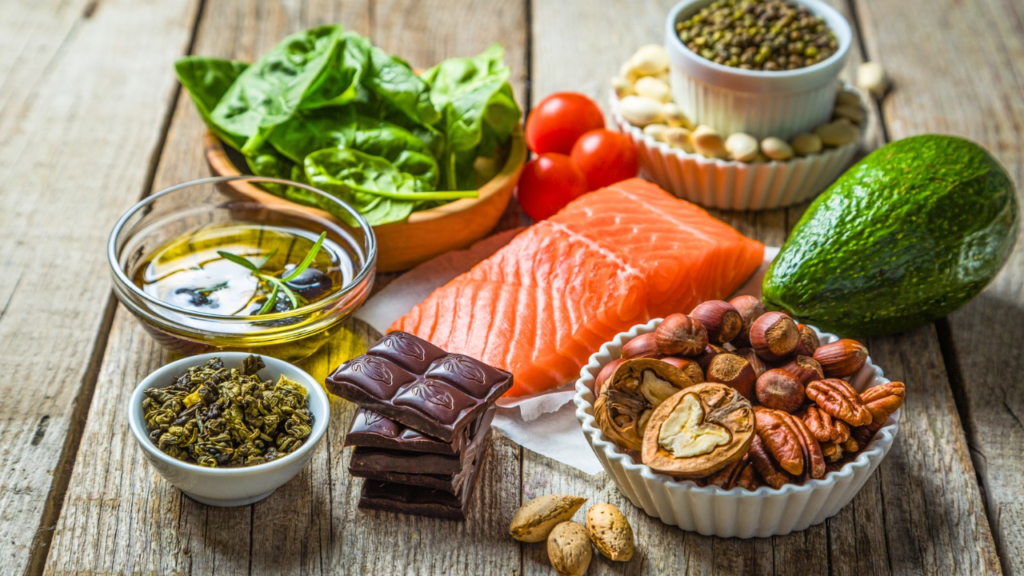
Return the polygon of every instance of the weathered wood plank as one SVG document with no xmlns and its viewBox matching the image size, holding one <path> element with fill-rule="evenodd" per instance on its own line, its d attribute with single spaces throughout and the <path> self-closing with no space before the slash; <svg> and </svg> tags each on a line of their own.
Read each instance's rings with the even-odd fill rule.
<svg viewBox="0 0 1024 576">
<path fill-rule="evenodd" d="M 115 316 L 83 445 L 45 571 L 54 574 L 88 571 L 169 574 L 396 573 L 509 573 L 519 568 L 519 547 L 505 536 L 505 521 L 519 504 L 519 448 L 496 436 L 477 492 L 471 518 L 465 524 L 356 510 L 361 481 L 347 476 L 348 452 L 340 447 L 355 407 L 333 398 L 331 423 L 326 437 L 303 472 L 268 499 L 249 507 L 233 509 L 210 508 L 185 498 L 148 467 L 127 428 L 123 406 L 132 388 L 143 376 L 168 360 L 123 308 Z M 194 53 L 253 60 L 289 32 L 332 21 L 371 36 L 375 43 L 424 67 L 444 57 L 475 54 L 497 38 L 505 44 L 509 62 L 520 71 L 525 57 L 525 5 L 517 0 L 497 3 L 478 1 L 452 2 L 364 2 L 206 3 L 196 38 Z M 174 116 L 154 183 L 154 189 L 208 174 L 196 144 L 204 128 L 188 99 L 182 97 Z M 377 339 L 363 324 L 351 321 L 324 351 L 302 363 L 315 377 L 322 378 L 355 347 Z M 410 29 L 433 21 L 433 36 L 410 40 L 391 18 L 405 18 Z M 474 24 L 471 30 L 441 24 L 440 13 L 457 13 Z M 523 82 L 517 78 L 514 86 L 522 94 Z M 387 25 L 374 22 L 388 13 Z M 172 75 L 169 58 L 164 74 Z"/>
<path fill-rule="evenodd" d="M 91 365 L 100 332 L 109 324 L 107 269 L 104 248 L 111 224 L 141 193 L 152 172 L 150 153 L 159 142 L 173 92 L 174 80 L 158 70 L 160 64 L 187 48 L 197 2 L 6 1 L 0 7 L 0 186 L 0 306 L 0 371 L 5 374 L 0 405 L 0 532 L 0 559 L 5 573 L 19 574 L 41 565 L 82 426 L 85 406 L 94 386 Z"/>
<path fill-rule="evenodd" d="M 614 564 L 597 558 L 590 573 L 635 573 L 651 571 L 786 573 L 901 573 L 921 571 L 970 574 L 999 570 L 993 561 L 991 542 L 943 364 L 938 340 L 931 326 L 914 334 L 870 341 L 872 352 L 887 371 L 908 381 L 911 392 L 900 437 L 883 466 L 853 502 L 836 517 L 803 533 L 763 540 L 725 540 L 684 533 L 651 520 L 621 497 L 604 474 L 590 478 L 524 450 L 524 498 L 554 492 L 575 493 L 619 506 L 630 519 L 637 534 L 638 560 L 628 564 Z M 534 102 L 552 92 L 569 89 L 584 92 L 603 104 L 607 96 L 607 80 L 639 44 L 662 42 L 664 15 L 675 2 L 637 4 L 610 0 L 602 2 L 538 3 L 534 5 L 532 98 Z M 722 218 L 750 236 L 778 247 L 806 207 L 755 214 L 719 213 Z M 549 569 L 543 547 L 524 547 L 524 566 L 527 573 L 545 573 Z M 884 136 L 876 115 L 868 132 L 869 146 L 878 145 Z M 850 69 L 861 61 L 859 44 L 851 55 Z M 849 15 L 847 3 L 835 0 L 832 4 Z M 894 29 L 887 37 L 900 44 L 902 36 Z"/>
<path fill-rule="evenodd" d="M 991 151 L 1006 166 L 1021 192 L 1024 176 L 1024 6 L 1020 2 L 991 0 L 971 2 L 891 2 L 856 0 L 857 9 L 863 22 L 865 45 L 871 58 L 881 62 L 895 80 L 895 87 L 882 104 L 890 136 L 895 139 L 926 132 L 952 133 L 976 140 Z M 956 377 L 958 403 L 1004 570 L 1010 574 L 1024 574 L 1024 560 L 1017 551 L 1024 545 L 1024 466 L 1020 448 L 1024 441 L 1024 391 L 1016 376 L 1024 371 L 1024 357 L 1016 344 L 1024 335 L 1024 253 L 1020 243 L 1000 277 L 978 298 L 940 324 Z"/>
</svg>

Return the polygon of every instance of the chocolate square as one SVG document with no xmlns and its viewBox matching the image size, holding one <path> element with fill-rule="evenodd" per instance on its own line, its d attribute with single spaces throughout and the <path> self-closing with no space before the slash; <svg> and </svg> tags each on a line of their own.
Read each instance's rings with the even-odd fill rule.
<svg viewBox="0 0 1024 576">
<path fill-rule="evenodd" d="M 339 366 L 326 382 L 331 392 L 407 426 L 450 444 L 499 397 L 512 386 L 512 375 L 467 356 L 456 354 L 447 354 L 428 342 L 409 334 L 396 332 L 385 337 L 363 355 Z"/>
<path fill-rule="evenodd" d="M 447 468 L 437 467 L 430 459 L 455 457 L 426 453 L 414 453 L 404 452 L 406 456 L 397 458 L 382 465 L 379 461 L 372 460 L 384 452 L 397 453 L 393 451 L 386 451 L 370 448 L 356 448 L 350 461 L 349 470 L 351 476 L 381 481 L 435 489 L 457 494 L 473 472 L 476 452 L 485 450 L 491 441 L 491 431 L 488 427 L 484 431 L 483 438 L 473 447 L 474 456 L 465 461 L 465 465 L 455 471 L 441 472 Z M 393 463 L 397 466 L 387 466 Z"/>
</svg>

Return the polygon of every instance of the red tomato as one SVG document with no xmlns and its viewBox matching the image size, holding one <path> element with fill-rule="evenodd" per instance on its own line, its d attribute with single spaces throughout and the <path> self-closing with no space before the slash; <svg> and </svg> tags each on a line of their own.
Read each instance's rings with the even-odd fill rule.
<svg viewBox="0 0 1024 576">
<path fill-rule="evenodd" d="M 636 149 L 628 136 L 604 129 L 596 129 L 586 133 L 579 138 L 571 150 L 571 158 L 586 177 L 589 192 L 622 180 L 634 177 L 638 174 L 638 159 Z"/>
<path fill-rule="evenodd" d="M 553 215 L 573 199 L 587 192 L 586 177 L 567 155 L 550 153 L 541 155 L 525 164 L 519 181 L 517 197 L 521 207 L 528 216 L 535 220 L 543 220 Z"/>
<path fill-rule="evenodd" d="M 605 122 L 601 110 L 593 100 L 582 94 L 571 92 L 559 92 L 551 95 L 544 99 L 529 113 L 525 130 L 526 141 L 530 149 L 537 154 L 554 153 L 569 154 L 574 144 L 581 135 L 590 130 L 605 127 Z"/>
</svg>

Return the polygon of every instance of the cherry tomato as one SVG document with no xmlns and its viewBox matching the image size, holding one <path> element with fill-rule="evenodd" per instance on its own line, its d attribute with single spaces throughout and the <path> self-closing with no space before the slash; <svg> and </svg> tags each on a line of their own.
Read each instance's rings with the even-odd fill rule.
<svg viewBox="0 0 1024 576">
<path fill-rule="evenodd" d="M 529 114 L 525 130 L 526 141 L 530 149 L 537 154 L 554 153 L 569 154 L 576 140 L 587 131 L 605 126 L 603 114 L 595 102 L 585 95 L 572 92 L 559 92 L 551 95 L 542 100 Z"/>
<path fill-rule="evenodd" d="M 518 185 L 517 197 L 521 207 L 528 216 L 535 220 L 542 220 L 550 217 L 575 198 L 587 192 L 586 177 L 567 155 L 550 153 L 541 155 L 527 163 L 524 167 Z"/>
<path fill-rule="evenodd" d="M 588 191 L 595 190 L 625 179 L 635 177 L 638 172 L 638 159 L 635 147 L 629 137 L 623 134 L 603 129 L 596 129 L 586 133 L 577 140 L 571 151 L 571 159 L 583 173 L 587 181 Z"/>
</svg>

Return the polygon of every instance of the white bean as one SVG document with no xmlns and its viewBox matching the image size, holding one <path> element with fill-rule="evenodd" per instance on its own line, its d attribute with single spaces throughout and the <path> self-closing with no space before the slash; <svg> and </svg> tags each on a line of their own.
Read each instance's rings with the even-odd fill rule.
<svg viewBox="0 0 1024 576">
<path fill-rule="evenodd" d="M 663 121 L 662 102 L 639 96 L 628 95 L 619 101 L 619 111 L 625 119 L 634 125 L 642 127 Z"/>
<path fill-rule="evenodd" d="M 678 106 L 670 102 L 663 105 L 663 114 L 667 123 L 671 126 L 676 126 L 683 127 L 689 130 L 693 130 L 694 126 Z"/>
<path fill-rule="evenodd" d="M 855 106 L 859 107 L 863 105 L 860 98 L 855 92 L 847 91 L 841 88 L 837 93 L 835 105 L 836 107 L 841 106 Z"/>
<path fill-rule="evenodd" d="M 679 127 L 669 127 L 664 132 L 664 140 L 670 147 L 674 148 L 681 149 L 688 153 L 694 153 L 695 149 L 691 141 L 691 131 L 685 128 Z"/>
<path fill-rule="evenodd" d="M 666 141 L 665 134 L 669 127 L 664 124 L 650 124 L 643 128 L 643 133 L 646 135 L 651 136 L 654 140 L 664 142 Z"/>
<path fill-rule="evenodd" d="M 800 156 L 807 156 L 820 153 L 823 147 L 822 139 L 818 135 L 810 133 L 803 133 L 794 137 L 790 142 L 795 153 Z"/>
<path fill-rule="evenodd" d="M 765 156 L 773 160 L 785 161 L 791 158 L 794 153 L 794 148 L 780 138 L 772 137 L 768 137 L 761 141 L 761 149 Z"/>
<path fill-rule="evenodd" d="M 834 108 L 834 116 L 841 118 L 845 118 L 856 124 L 862 123 L 866 117 L 866 112 L 859 104 L 855 106 L 845 105 L 839 105 Z"/>
<path fill-rule="evenodd" d="M 637 95 L 662 102 L 668 102 L 671 98 L 671 93 L 668 84 L 654 77 L 646 76 L 638 79 L 634 85 L 634 90 Z"/>
<path fill-rule="evenodd" d="M 696 128 L 690 136 L 690 140 L 696 152 L 707 157 L 718 157 L 723 158 L 728 155 L 722 136 L 715 130 L 707 126 L 701 125 Z"/>
<path fill-rule="evenodd" d="M 857 70 L 857 85 L 877 97 L 883 97 L 889 86 L 889 80 L 886 72 L 882 66 L 876 62 L 865 62 L 860 64 Z"/>
<path fill-rule="evenodd" d="M 634 93 L 633 90 L 633 85 L 625 78 L 621 76 L 616 76 L 611 78 L 611 84 L 617 96 L 621 98 Z"/>
<path fill-rule="evenodd" d="M 838 147 L 855 142 L 859 139 L 859 132 L 856 126 L 844 119 L 840 119 L 820 126 L 815 129 L 815 133 L 820 137 L 822 142 L 828 146 Z"/>
<path fill-rule="evenodd" d="M 635 70 L 640 75 L 645 75 L 654 76 L 668 70 L 670 65 L 669 55 L 663 46 L 654 44 L 649 44 L 641 47 L 633 54 L 628 63 L 630 67 Z"/>
<path fill-rule="evenodd" d="M 729 152 L 733 159 L 743 162 L 750 162 L 756 159 L 759 151 L 758 141 L 752 136 L 744 133 L 733 133 L 724 142 L 725 149 Z"/>
</svg>

